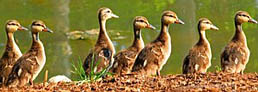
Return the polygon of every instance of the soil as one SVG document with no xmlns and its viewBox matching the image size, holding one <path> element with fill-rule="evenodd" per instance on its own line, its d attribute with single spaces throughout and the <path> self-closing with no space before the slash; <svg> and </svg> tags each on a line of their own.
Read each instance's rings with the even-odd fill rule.
<svg viewBox="0 0 258 92">
<path fill-rule="evenodd" d="M 228 91 L 226 92 L 239 91 L 244 92 L 249 91 L 258 92 L 258 74 L 256 73 L 247 73 L 242 75 L 240 74 L 228 74 L 217 72 L 216 73 L 198 74 L 186 74 L 188 75 L 181 74 L 173 75 L 153 76 L 149 77 L 145 76 L 135 75 L 124 75 L 118 76 L 108 77 L 102 80 L 96 82 L 86 83 L 82 83 L 74 82 L 66 83 L 62 82 L 56 83 L 50 83 L 44 86 L 43 87 L 43 83 L 36 84 L 32 86 L 26 86 L 19 88 L 0 88 L 0 91 L 58 91 L 67 92 L 65 91 L 72 92 L 80 92 L 99 91 L 97 92 L 104 91 L 111 91 L 115 92 L 126 91 L 145 92 L 156 91 L 168 92 L 175 91 L 191 91 L 189 92 L 195 91 L 193 92 L 199 91 L 208 92 L 206 91 L 215 92 L 219 92 Z"/>
</svg>

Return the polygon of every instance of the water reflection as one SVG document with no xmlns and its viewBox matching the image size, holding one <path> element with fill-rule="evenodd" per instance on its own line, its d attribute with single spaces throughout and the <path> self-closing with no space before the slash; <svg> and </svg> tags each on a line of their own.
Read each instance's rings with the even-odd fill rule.
<svg viewBox="0 0 258 92">
<path fill-rule="evenodd" d="M 71 65 L 72 61 L 77 61 L 78 57 L 85 58 L 89 51 L 95 43 L 96 39 L 96 35 L 92 35 L 91 39 L 87 38 L 84 40 L 68 40 L 65 34 L 72 31 L 77 30 L 86 31 L 84 30 L 98 29 L 97 12 L 98 8 L 105 6 L 110 8 L 121 17 L 118 19 L 112 19 L 107 22 L 107 30 L 116 48 L 116 51 L 126 48 L 130 45 L 133 40 L 132 21 L 134 17 L 139 15 L 147 17 L 150 23 L 154 25 L 158 30 L 154 31 L 143 29 L 142 34 L 145 43 L 148 43 L 153 40 L 159 34 L 161 13 L 165 10 L 172 10 L 176 12 L 180 19 L 181 19 L 187 24 L 183 25 L 171 25 L 170 32 L 172 39 L 172 54 L 161 73 L 164 74 L 170 74 L 181 73 L 181 69 L 182 61 L 190 48 L 195 44 L 198 39 L 197 24 L 198 19 L 202 17 L 207 17 L 216 25 L 220 28 L 220 31 L 207 31 L 207 37 L 211 44 L 213 57 L 212 60 L 212 67 L 207 71 L 215 71 L 215 66 L 219 66 L 220 59 L 219 59 L 221 51 L 234 34 L 234 25 L 233 20 L 235 12 L 239 10 L 244 10 L 249 12 L 254 19 L 258 19 L 257 6 L 258 8 L 258 0 L 132 0 L 122 1 L 116 0 L 110 1 L 102 0 L 100 1 L 92 0 L 16 0 L 0 0 L 0 27 L 3 31 L 0 31 L 0 51 L 3 52 L 6 38 L 4 28 L 5 21 L 9 19 L 16 19 L 20 21 L 22 25 L 30 25 L 32 20 L 37 19 L 45 20 L 47 26 L 48 26 L 56 33 L 52 34 L 42 33 L 41 38 L 45 46 L 47 57 L 47 62 L 44 71 L 49 69 L 49 77 L 58 74 L 64 74 L 70 77 L 74 77 L 71 72 L 72 68 Z M 258 72 L 256 68 L 258 65 L 256 55 L 258 55 L 257 45 L 257 25 L 251 24 L 244 24 L 243 27 L 248 39 L 248 45 L 251 51 L 250 61 L 247 65 L 246 72 Z M 27 32 L 16 32 L 15 35 L 19 46 L 23 53 L 30 48 L 31 40 L 30 34 Z M 40 81 L 43 79 L 43 71 L 37 80 Z"/>
</svg>

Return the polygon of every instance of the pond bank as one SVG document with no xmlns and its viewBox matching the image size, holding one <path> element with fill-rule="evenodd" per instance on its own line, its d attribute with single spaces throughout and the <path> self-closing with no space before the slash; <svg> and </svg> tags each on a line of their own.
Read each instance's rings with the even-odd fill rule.
<svg viewBox="0 0 258 92">
<path fill-rule="evenodd" d="M 134 75 L 124 75 L 119 77 L 117 76 L 107 78 L 103 80 L 97 82 L 80 84 L 78 83 L 59 83 L 55 84 L 51 83 L 44 87 L 42 83 L 31 86 L 27 86 L 20 88 L 0 88 L 1 91 L 29 91 L 27 90 L 34 91 L 56 91 L 54 90 L 63 91 L 72 91 L 72 92 L 76 91 L 76 92 L 85 90 L 85 92 L 92 91 L 147 91 L 200 91 L 209 91 L 213 92 L 224 91 L 231 91 L 235 90 L 240 91 L 258 91 L 258 74 L 256 73 L 247 73 L 242 75 L 238 74 L 226 74 L 217 72 L 217 73 L 198 74 L 198 75 L 191 74 L 185 75 L 180 74 L 174 75 L 166 75 L 159 77 L 149 77 Z"/>
</svg>

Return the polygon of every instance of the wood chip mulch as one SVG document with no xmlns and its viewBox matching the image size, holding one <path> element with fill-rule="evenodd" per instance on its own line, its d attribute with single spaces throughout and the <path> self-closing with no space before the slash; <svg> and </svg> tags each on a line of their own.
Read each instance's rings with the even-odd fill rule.
<svg viewBox="0 0 258 92">
<path fill-rule="evenodd" d="M 217 72 L 216 73 L 198 74 L 190 74 L 186 75 L 182 74 L 173 75 L 155 76 L 149 77 L 145 76 L 133 75 L 126 75 L 109 77 L 100 81 L 89 83 L 80 83 L 76 82 L 66 83 L 61 82 L 57 83 L 50 83 L 43 87 L 43 83 L 36 84 L 32 86 L 27 86 L 20 88 L 0 88 L 0 92 L 6 91 L 10 92 L 23 91 L 44 91 L 44 92 L 48 91 L 77 92 L 87 92 L 94 91 L 101 92 L 108 91 L 119 92 L 123 91 L 138 92 L 148 92 L 152 91 L 171 92 L 171 91 L 184 92 L 188 91 L 189 92 L 208 92 L 206 91 L 215 92 L 230 92 L 234 91 L 241 92 L 258 92 L 258 73 L 247 73 L 242 75 L 240 74 L 228 74 Z"/>
</svg>

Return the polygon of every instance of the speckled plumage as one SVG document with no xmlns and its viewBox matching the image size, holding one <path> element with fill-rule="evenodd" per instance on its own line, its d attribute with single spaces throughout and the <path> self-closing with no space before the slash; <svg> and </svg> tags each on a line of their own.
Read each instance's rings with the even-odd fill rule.
<svg viewBox="0 0 258 92">
<path fill-rule="evenodd" d="M 111 18 L 118 18 L 118 16 L 114 15 L 110 9 L 108 8 L 100 8 L 98 12 L 98 16 L 100 28 L 100 30 L 99 34 L 98 39 L 94 47 L 90 52 L 86 58 L 84 62 L 83 67 L 87 75 L 88 74 L 92 71 L 90 68 L 90 67 L 92 60 L 92 56 L 94 56 L 94 65 L 93 63 L 94 67 L 98 61 L 99 63 L 96 70 L 95 68 L 94 71 L 95 72 L 99 72 L 108 67 L 112 67 L 113 61 L 113 56 L 115 52 L 115 49 L 112 42 L 109 37 L 106 31 L 106 21 Z M 101 49 L 105 48 L 111 51 L 111 60 L 104 58 L 106 57 L 99 56 L 99 53 L 103 50 Z"/>
<path fill-rule="evenodd" d="M 19 30 L 19 26 L 20 28 L 20 30 L 25 30 L 27 29 L 23 28 L 17 20 L 9 20 L 8 22 L 7 20 L 6 26 L 7 42 L 4 53 L 3 54 L 3 55 L 0 60 L 0 81 L 1 79 L 0 83 L 5 84 L 8 77 L 12 70 L 14 64 L 16 63 L 17 59 L 21 57 L 22 55 L 22 54 L 18 46 L 15 41 L 14 36 L 13 36 L 15 31 Z"/>
<path fill-rule="evenodd" d="M 113 72 L 117 74 L 127 74 L 131 73 L 131 70 L 132 68 L 137 55 L 138 55 L 140 51 L 144 48 L 144 43 L 141 36 L 141 30 L 142 28 L 146 28 L 155 29 L 154 27 L 149 24 L 147 18 L 146 18 L 142 16 L 136 16 L 133 23 L 134 31 L 134 39 L 133 43 L 129 48 L 119 51 L 114 57 L 114 65 L 112 69 L 112 73 Z"/>
<path fill-rule="evenodd" d="M 183 65 L 182 70 L 183 74 L 192 73 L 206 73 L 207 69 L 211 66 L 211 61 L 212 55 L 210 45 L 208 40 L 207 39 L 205 35 L 205 31 L 210 29 L 213 30 L 218 30 L 218 28 L 212 24 L 212 22 L 206 18 L 202 18 L 199 20 L 198 27 L 198 31 L 200 38 L 198 42 L 190 49 L 189 53 L 185 58 L 183 62 Z"/>
<path fill-rule="evenodd" d="M 250 17 L 250 16 L 247 12 L 243 11 L 238 11 L 235 16 L 235 34 L 231 41 L 227 44 L 224 50 L 221 55 L 221 63 L 222 71 L 232 73 L 239 73 L 243 74 L 244 71 L 247 63 L 248 63 L 249 58 L 250 54 L 250 50 L 248 48 L 247 44 L 246 37 L 243 30 L 242 29 L 242 23 L 244 23 L 248 22 L 257 24 L 257 21 L 256 21 Z"/>
<path fill-rule="evenodd" d="M 33 82 L 33 81 L 38 75 L 44 66 L 46 61 L 46 58 L 43 44 L 39 39 L 39 32 L 43 31 L 48 32 L 53 32 L 47 28 L 43 22 L 38 20 L 33 22 L 31 27 L 32 31 L 32 39 L 33 37 L 32 44 L 30 50 L 20 57 L 15 64 L 8 78 L 7 84 L 6 85 L 10 87 L 21 86 L 25 86 L 29 81 L 32 86 Z"/>
<path fill-rule="evenodd" d="M 162 23 L 161 27 L 161 31 L 158 37 L 153 41 L 145 46 L 139 54 L 136 59 L 134 65 L 132 69 L 132 72 L 135 72 L 142 75 L 148 75 L 146 76 L 153 75 L 160 75 L 160 71 L 164 65 L 167 61 L 171 53 L 171 39 L 168 30 L 169 24 L 176 23 L 181 24 L 185 24 L 180 20 L 179 20 L 174 12 L 170 11 L 164 11 L 162 17 L 161 21 Z"/>
</svg>

